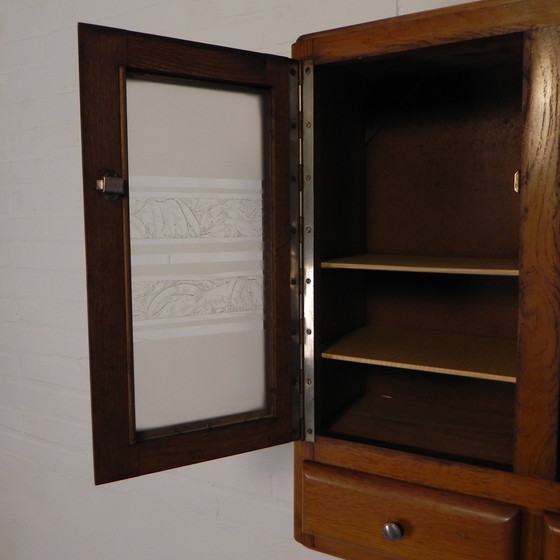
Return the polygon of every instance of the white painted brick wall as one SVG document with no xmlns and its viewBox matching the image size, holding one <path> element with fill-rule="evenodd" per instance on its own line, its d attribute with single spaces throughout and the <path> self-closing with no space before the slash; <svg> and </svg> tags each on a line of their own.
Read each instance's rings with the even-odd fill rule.
<svg viewBox="0 0 560 560">
<path fill-rule="evenodd" d="M 285 55 L 289 55 L 291 43 L 302 33 L 458 3 L 439 0 L 0 0 L 0 560 L 297 560 L 325 558 L 298 545 L 292 538 L 292 448 L 285 446 L 96 488 L 92 476 L 84 265 L 76 22 L 82 21 Z"/>
</svg>

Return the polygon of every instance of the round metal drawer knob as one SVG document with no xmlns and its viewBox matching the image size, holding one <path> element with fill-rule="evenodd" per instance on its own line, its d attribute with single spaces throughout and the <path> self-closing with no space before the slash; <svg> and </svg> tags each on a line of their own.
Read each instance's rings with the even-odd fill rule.
<svg viewBox="0 0 560 560">
<path fill-rule="evenodd" d="M 389 522 L 384 524 L 383 529 L 383 533 L 385 538 L 390 541 L 397 541 L 401 539 L 403 535 L 403 531 L 401 527 L 398 523 Z"/>
</svg>

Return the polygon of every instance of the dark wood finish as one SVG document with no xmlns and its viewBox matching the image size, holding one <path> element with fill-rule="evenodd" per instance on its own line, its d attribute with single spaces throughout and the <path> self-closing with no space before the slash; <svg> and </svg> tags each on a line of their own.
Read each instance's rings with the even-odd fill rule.
<svg viewBox="0 0 560 560">
<path fill-rule="evenodd" d="M 543 542 L 543 560 L 560 560 L 560 516 L 547 513 L 542 517 L 544 535 Z"/>
<path fill-rule="evenodd" d="M 294 430 L 292 408 L 292 380 L 288 374 L 291 364 L 290 271 L 290 192 L 295 186 L 290 174 L 297 118 L 297 99 L 296 94 L 297 72 L 292 62 L 287 59 L 88 25 L 79 25 L 81 97 L 85 210 L 94 452 L 96 482 L 101 483 L 251 450 L 292 440 L 298 433 Z M 194 430 L 172 427 L 162 437 L 138 438 L 134 425 L 132 342 L 130 299 L 130 269 L 127 198 L 110 203 L 96 192 L 96 181 L 107 168 L 127 179 L 125 79 L 127 70 L 253 87 L 268 93 L 270 104 L 268 170 L 264 188 L 265 306 L 266 367 L 269 378 L 269 408 L 255 420 L 233 422 L 218 427 Z"/>
<path fill-rule="evenodd" d="M 96 181 L 105 168 L 123 174 L 121 120 L 121 99 L 119 67 L 124 63 L 126 42 L 123 34 L 101 29 L 97 30 L 94 37 L 81 26 L 79 35 L 80 47 L 80 81 L 84 191 L 86 246 L 90 359 L 91 383 L 93 447 L 97 480 L 130 476 L 135 469 L 136 459 L 130 452 L 123 457 L 120 450 L 129 448 L 131 441 L 130 425 L 132 421 L 129 397 L 132 391 L 131 350 L 129 332 L 128 285 L 123 281 L 114 283 L 115 274 L 124 279 L 124 263 L 129 259 L 128 248 L 121 235 L 113 236 L 109 232 L 122 231 L 125 211 L 124 204 L 108 204 L 95 190 Z M 114 86 L 110 87 L 97 80 L 99 76 L 110 76 Z M 100 228 L 101 223 L 106 233 L 94 235 Z M 114 332 L 114 324 L 122 325 L 118 333 Z M 100 413 L 107 410 L 107 416 Z"/>
<path fill-rule="evenodd" d="M 518 296 L 518 279 L 492 272 L 492 261 L 516 261 L 519 250 L 519 198 L 513 188 L 513 175 L 521 164 L 523 34 L 517 34 L 459 42 L 451 48 L 439 46 L 334 65 L 315 64 L 315 104 L 320 118 L 316 130 L 316 238 L 321 263 L 352 259 L 361 248 L 390 259 L 436 260 L 445 274 L 420 271 L 321 268 L 317 271 L 315 330 L 318 356 L 328 359 L 417 370 L 421 379 L 423 371 L 513 382 L 516 376 Z M 376 442 L 388 428 L 387 442 L 436 452 L 435 440 L 454 442 L 438 448 L 443 454 L 472 449 L 472 461 L 491 456 L 500 463 L 511 464 L 512 416 L 512 390 L 501 395 L 504 423 L 491 422 L 487 433 L 495 432 L 490 444 L 472 445 L 488 416 L 481 410 L 457 421 L 431 401 L 423 402 L 419 396 L 402 410 L 371 393 L 348 407 L 346 391 L 334 391 L 347 411 L 334 428 L 334 433 Z M 331 422 L 323 415 L 337 406 L 326 393 L 323 370 L 333 368 L 316 359 L 318 424 Z M 462 257 L 485 262 L 483 277 L 452 268 Z M 429 381 L 430 393 L 438 394 L 437 381 Z M 441 425 L 427 436 L 422 434 L 439 420 Z M 342 373 L 338 383 L 346 384 Z"/>
<path fill-rule="evenodd" d="M 478 464 L 489 464 L 504 469 L 511 469 L 513 449 L 513 438 L 514 386 L 508 383 L 480 381 L 467 378 L 435 375 L 427 373 L 376 368 L 368 375 L 367 388 L 363 397 L 346 407 L 324 426 L 321 432 L 326 435 L 401 449 Z M 341 374 L 338 384 L 343 385 L 347 376 Z"/>
<path fill-rule="evenodd" d="M 522 184 L 521 190 L 523 218 L 521 232 L 520 304 L 519 377 L 515 468 L 519 473 L 555 479 L 557 470 L 560 350 L 557 337 L 560 330 L 560 228 L 558 213 L 560 207 L 559 172 L 560 126 L 560 27 L 551 27 L 532 31 L 527 35 L 526 58 L 527 62 Z"/>
<path fill-rule="evenodd" d="M 303 468 L 304 477 L 303 494 L 303 528 L 305 532 L 362 547 L 387 556 L 413 560 L 430 556 L 452 560 L 478 560 L 482 558 L 489 560 L 512 560 L 518 557 L 520 509 L 516 507 L 451 493 L 434 490 L 350 471 L 306 462 Z M 398 523 L 404 533 L 400 540 L 392 542 L 383 537 L 383 525 L 389 522 Z"/>
<path fill-rule="evenodd" d="M 449 48 L 425 49 L 422 56 L 408 53 L 380 61 L 361 62 L 362 73 L 369 69 L 373 85 L 370 95 L 368 142 L 368 251 L 392 254 L 449 257 L 517 258 L 519 243 L 519 198 L 513 190 L 513 175 L 520 167 L 522 59 L 522 35 L 511 35 L 507 45 L 500 36 L 495 45 L 490 39 L 460 43 L 460 56 L 448 52 Z M 380 80 L 377 65 L 398 66 L 401 77 Z M 507 53 L 496 63 L 496 51 Z"/>
<path fill-rule="evenodd" d="M 315 236 L 317 267 L 324 260 L 366 251 L 364 232 L 366 227 L 366 179 L 364 172 L 366 161 L 366 146 L 364 140 L 364 99 L 366 85 L 362 79 L 349 69 L 336 67 L 323 69 L 318 67 L 314 76 L 315 118 L 314 131 L 315 185 L 321 185 L 321 196 L 316 196 L 315 227 L 321 234 Z"/>
<path fill-rule="evenodd" d="M 370 273 L 367 278 L 367 300 L 368 323 L 372 325 L 447 333 L 451 336 L 465 335 L 509 340 L 515 347 L 518 328 L 518 279 L 509 277 L 495 276 L 412 274 L 386 272 L 382 273 Z M 485 357 L 481 355 L 478 361 L 482 367 Z M 517 373 L 510 371 L 510 375 L 515 377 Z M 493 345 L 489 339 L 487 345 Z"/>
<path fill-rule="evenodd" d="M 319 341 L 316 353 L 324 358 L 513 382 L 516 376 L 517 302 L 517 280 L 492 273 L 492 261 L 516 261 L 519 250 L 519 198 L 513 189 L 513 175 L 521 164 L 523 37 L 522 33 L 460 42 L 446 49 L 438 46 L 360 60 L 331 66 L 315 60 L 315 104 L 320 119 L 316 127 L 316 243 L 321 263 L 352 259 L 362 248 L 390 259 L 437 260 L 446 274 L 430 274 L 429 268 L 412 275 L 396 269 L 380 271 L 358 266 L 348 269 L 324 266 L 316 275 L 315 339 Z M 366 396 L 346 409 L 350 412 L 334 431 L 375 442 L 391 417 L 376 395 Z M 430 403 L 418 401 L 395 415 L 393 427 L 411 426 L 414 415 L 421 417 L 416 430 L 409 430 L 408 437 L 385 438 L 409 447 L 414 438 L 435 450 L 431 437 L 418 437 L 432 422 L 451 418 L 434 405 L 430 416 Z M 507 391 L 503 426 L 492 423 L 487 432 L 495 431 L 495 441 L 505 436 L 504 445 L 487 444 L 511 465 L 512 413 L 512 391 Z M 486 417 L 482 411 L 478 419 L 475 412 L 454 431 L 454 448 L 473 449 L 472 461 L 482 458 L 468 433 L 478 433 Z M 330 421 L 323 414 L 337 408 L 334 397 L 326 395 L 323 371 L 334 369 L 317 360 L 318 422 L 324 425 Z M 487 274 L 480 276 L 452 268 L 461 258 L 480 259 Z M 347 406 L 348 391 L 335 391 L 340 407 Z M 444 427 L 431 433 L 437 440 Z M 451 359 L 462 355 L 467 361 Z"/>
</svg>

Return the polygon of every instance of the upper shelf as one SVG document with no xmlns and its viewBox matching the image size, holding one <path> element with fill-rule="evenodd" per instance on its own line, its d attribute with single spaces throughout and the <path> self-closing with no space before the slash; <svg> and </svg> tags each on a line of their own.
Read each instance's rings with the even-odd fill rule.
<svg viewBox="0 0 560 560">
<path fill-rule="evenodd" d="M 511 259 L 488 259 L 453 257 L 431 257 L 395 255 L 362 254 L 354 256 L 325 261 L 321 263 L 321 268 L 334 268 L 364 270 L 377 270 L 434 273 L 480 275 L 505 276 L 519 276 L 518 261 Z"/>
</svg>

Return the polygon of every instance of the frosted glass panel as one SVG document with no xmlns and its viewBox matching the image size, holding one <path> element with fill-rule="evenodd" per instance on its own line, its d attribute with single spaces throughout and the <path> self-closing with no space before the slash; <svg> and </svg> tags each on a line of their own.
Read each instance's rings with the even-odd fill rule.
<svg viewBox="0 0 560 560">
<path fill-rule="evenodd" d="M 267 414 L 263 311 L 263 245 L 262 194 L 264 145 L 263 112 L 266 96 L 259 91 L 201 83 L 130 75 L 127 81 L 127 107 L 134 370 L 136 428 L 141 431 L 195 422 L 193 426 L 218 424 L 238 415 L 263 415 Z"/>
</svg>

